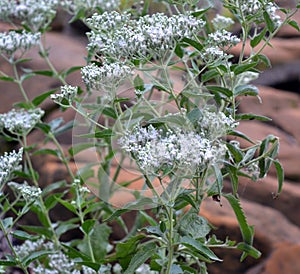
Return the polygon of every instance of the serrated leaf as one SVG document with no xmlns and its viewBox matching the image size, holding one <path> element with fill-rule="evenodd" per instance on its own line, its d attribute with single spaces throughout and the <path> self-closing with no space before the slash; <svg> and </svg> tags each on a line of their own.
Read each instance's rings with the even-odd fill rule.
<svg viewBox="0 0 300 274">
<path fill-rule="evenodd" d="M 223 261 L 217 257 L 213 252 L 213 251 L 209 249 L 209 248 L 199 241 L 198 241 L 193 238 L 188 236 L 185 236 L 181 238 L 180 243 L 181 244 L 187 247 L 192 249 L 197 252 L 198 252 L 205 257 L 214 261 Z"/>
<path fill-rule="evenodd" d="M 134 255 L 131 260 L 128 267 L 123 274 L 132 274 L 138 267 L 144 263 L 156 252 L 157 248 L 155 244 L 151 242 L 150 242 L 141 247 Z"/>
<path fill-rule="evenodd" d="M 234 95 L 237 96 L 247 96 L 245 95 L 253 96 L 257 96 L 259 93 L 259 91 L 257 87 L 253 85 L 241 85 L 234 88 Z"/>
</svg>

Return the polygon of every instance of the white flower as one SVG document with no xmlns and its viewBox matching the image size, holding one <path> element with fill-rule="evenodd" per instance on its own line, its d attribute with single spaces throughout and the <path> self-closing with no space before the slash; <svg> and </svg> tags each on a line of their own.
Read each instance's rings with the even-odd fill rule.
<svg viewBox="0 0 300 274">
<path fill-rule="evenodd" d="M 75 15 L 78 11 L 82 10 L 91 11 L 97 9 L 99 9 L 107 11 L 111 11 L 117 9 L 119 6 L 121 1 L 119 0 L 88 0 L 90 1 L 82 0 L 64 0 L 60 2 L 60 5 L 70 13 Z"/>
<path fill-rule="evenodd" d="M 30 31 L 36 32 L 46 28 L 52 21 L 56 14 L 56 10 L 60 1 L 57 0 L 9 0 L 1 0 L 0 9 L 0 17 L 7 21 L 10 21 L 15 19 L 19 20 L 24 24 L 32 30 Z"/>
<path fill-rule="evenodd" d="M 17 192 L 20 193 L 20 194 L 27 203 L 31 203 L 36 201 L 40 196 L 42 192 L 43 191 L 39 188 L 34 186 L 29 186 L 26 181 L 22 184 L 21 184 L 14 182 L 9 182 L 8 185 Z"/>
<path fill-rule="evenodd" d="M 132 72 L 129 66 L 119 62 L 113 63 L 105 63 L 101 66 L 98 66 L 93 63 L 90 65 L 83 67 L 81 71 L 83 80 L 86 85 L 91 88 L 98 90 L 105 89 L 105 87 L 116 87 L 124 80 L 129 76 L 130 76 Z"/>
<path fill-rule="evenodd" d="M 29 49 L 34 46 L 39 44 L 41 35 L 40 33 L 30 33 L 23 30 L 22 32 L 12 31 L 10 31 L 6 33 L 0 33 L 0 53 L 4 53 L 8 55 L 12 55 L 14 53 L 18 50 L 25 51 Z"/>
<path fill-rule="evenodd" d="M 53 100 L 58 103 L 62 103 L 63 99 L 65 99 L 71 104 L 76 96 L 78 91 L 78 87 L 74 87 L 70 85 L 64 85 L 66 86 L 61 86 L 61 93 L 57 94 L 51 94 L 50 97 Z"/>
<path fill-rule="evenodd" d="M 20 163 L 22 160 L 23 148 L 19 148 L 21 149 L 17 152 L 13 151 L 9 153 L 5 152 L 3 156 L 0 156 L 0 188 L 5 183 L 11 179 L 12 179 L 13 173 L 15 171 L 20 171 L 21 167 Z"/>
<path fill-rule="evenodd" d="M 160 13 L 153 14 L 152 16 L 148 15 L 141 17 L 137 20 L 129 20 L 128 14 L 123 17 L 115 13 L 106 13 L 94 17 L 90 20 L 88 20 L 88 24 L 92 30 L 88 35 L 90 42 L 88 46 L 90 50 L 95 50 L 106 56 L 112 57 L 116 59 L 145 58 L 151 57 L 158 58 L 164 55 L 166 51 L 174 49 L 177 43 L 185 37 L 191 37 L 198 32 L 205 25 L 204 21 L 188 15 L 176 15 L 169 17 Z M 117 18 L 116 23 L 110 18 Z"/>
<path fill-rule="evenodd" d="M 39 108 L 35 108 L 37 109 L 31 109 L 27 110 L 23 109 L 17 110 L 13 109 L 7 113 L 3 114 L 0 114 L 0 130 L 4 129 L 8 131 L 13 134 L 20 135 L 27 135 L 41 119 L 41 118 L 44 114 L 44 111 Z"/>
<path fill-rule="evenodd" d="M 230 26 L 234 24 L 234 20 L 229 17 L 225 17 L 219 14 L 217 14 L 215 18 L 212 21 L 213 27 L 214 25 L 215 30 L 220 30 L 229 28 Z"/>
<path fill-rule="evenodd" d="M 224 47 L 231 46 L 235 45 L 240 42 L 240 39 L 236 36 L 229 32 L 223 29 L 221 30 L 217 30 L 216 32 L 208 34 L 208 44 L 212 46 Z"/>
</svg>

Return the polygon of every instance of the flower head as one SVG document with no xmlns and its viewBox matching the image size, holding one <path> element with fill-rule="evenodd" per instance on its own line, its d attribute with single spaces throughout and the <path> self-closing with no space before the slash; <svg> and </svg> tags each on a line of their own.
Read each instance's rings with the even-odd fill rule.
<svg viewBox="0 0 300 274">
<path fill-rule="evenodd" d="M 44 114 L 44 111 L 39 108 L 35 109 L 26 110 L 24 109 L 17 110 L 13 109 L 7 113 L 3 114 L 0 114 L 0 130 L 6 130 L 13 134 L 20 135 L 27 135 L 41 119 Z"/>
<path fill-rule="evenodd" d="M 104 89 L 107 87 L 109 88 L 116 87 L 132 73 L 130 67 L 120 62 L 115 62 L 113 63 L 105 63 L 101 66 L 98 66 L 93 63 L 90 65 L 83 67 L 81 71 L 83 80 L 86 85 L 91 88 L 98 90 Z"/>
<path fill-rule="evenodd" d="M 35 202 L 40 196 L 42 192 L 43 191 L 39 188 L 34 186 L 29 186 L 26 181 L 25 183 L 21 184 L 14 182 L 9 182 L 8 185 L 14 190 L 21 195 L 26 202 L 29 203 Z"/>
<path fill-rule="evenodd" d="M 185 37 L 190 37 L 198 32 L 205 25 L 204 21 L 188 15 L 176 15 L 169 17 L 163 14 L 158 13 L 141 17 L 137 20 L 123 20 L 129 15 L 122 16 L 116 13 L 107 13 L 97 16 L 88 21 L 92 30 L 89 34 L 89 40 L 90 42 L 88 46 L 90 50 L 96 50 L 104 55 L 115 59 L 146 58 L 150 56 L 156 58 L 161 57 L 169 50 L 174 49 L 177 43 Z M 115 22 L 110 18 L 116 18 Z M 104 26 L 102 26 L 101 22 L 104 22 Z"/>
<path fill-rule="evenodd" d="M 217 14 L 215 18 L 212 21 L 213 27 L 214 25 L 215 30 L 220 30 L 229 28 L 230 26 L 234 24 L 234 20 L 229 17 L 226 17 L 219 14 Z"/>
<path fill-rule="evenodd" d="M 21 167 L 20 163 L 22 160 L 23 148 L 22 148 L 17 152 L 13 151 L 9 153 L 5 152 L 3 156 L 0 156 L 0 188 L 8 181 L 12 179 L 14 170 L 15 171 L 20 171 L 22 167 Z"/>
<path fill-rule="evenodd" d="M 23 30 L 22 32 L 12 31 L 10 31 L 6 33 L 0 33 L 0 53 L 4 53 L 8 55 L 12 55 L 14 53 L 18 50 L 25 51 L 29 49 L 34 46 L 39 44 L 41 35 L 40 33 L 30 33 Z"/>
<path fill-rule="evenodd" d="M 64 85 L 66 86 L 61 86 L 61 93 L 55 94 L 51 94 L 50 97 L 52 100 L 58 103 L 62 103 L 64 99 L 68 101 L 70 105 L 73 102 L 76 96 L 78 91 L 78 87 L 74 87 L 70 85 Z"/>
</svg>

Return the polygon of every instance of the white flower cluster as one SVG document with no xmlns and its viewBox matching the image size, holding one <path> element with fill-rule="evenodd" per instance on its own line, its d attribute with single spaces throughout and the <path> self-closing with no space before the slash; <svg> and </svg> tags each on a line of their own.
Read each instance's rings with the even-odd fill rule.
<svg viewBox="0 0 300 274">
<path fill-rule="evenodd" d="M 250 0 L 252 1 L 244 0 L 241 1 L 239 0 L 237 4 L 238 5 L 240 5 L 240 9 L 242 12 L 244 16 L 254 16 L 260 20 L 260 21 L 264 21 L 263 13 L 266 11 L 275 24 L 277 26 L 282 23 L 281 22 L 280 16 L 276 14 L 278 7 L 276 4 L 270 1 L 266 0 Z"/>
<path fill-rule="evenodd" d="M 222 48 L 230 46 L 233 46 L 239 43 L 240 41 L 240 39 L 236 36 L 229 32 L 224 29 L 220 30 L 218 30 L 213 33 L 210 33 L 208 36 L 208 44 L 212 45 L 213 46 L 217 46 Z"/>
<path fill-rule="evenodd" d="M 9 182 L 8 185 L 14 190 L 21 195 L 26 202 L 29 203 L 35 202 L 40 196 L 42 192 L 43 191 L 39 188 L 34 186 L 29 186 L 26 181 L 25 183 L 21 184 L 14 182 Z"/>
<path fill-rule="evenodd" d="M 216 60 L 222 60 L 226 58 L 227 56 L 227 55 L 224 51 L 217 47 L 213 46 L 205 48 L 201 55 L 203 59 L 207 62 L 212 62 Z"/>
<path fill-rule="evenodd" d="M 205 24 L 203 20 L 191 16 L 183 15 L 176 15 L 169 17 L 160 13 L 153 14 L 152 16 L 148 15 L 141 17 L 137 20 L 130 20 L 124 21 L 123 17 L 115 13 L 106 13 L 97 17 L 100 22 L 104 22 L 104 26 L 113 26 L 103 31 L 104 27 L 99 27 L 99 23 L 93 23 L 96 19 L 90 20 L 89 25 L 92 30 L 89 34 L 89 40 L 90 42 L 88 46 L 90 50 L 95 50 L 103 55 L 117 59 L 144 58 L 152 57 L 157 58 L 161 57 L 169 50 L 175 49 L 176 43 L 180 41 L 185 37 L 191 37 L 198 32 Z M 112 17 L 117 19 L 116 23 L 110 21 Z"/>
<path fill-rule="evenodd" d="M 9 20 L 16 19 L 21 20 L 21 22 L 29 27 L 32 31 L 36 32 L 47 27 L 51 22 L 55 16 L 59 1 L 57 0 L 2 0 L 0 6 L 0 17 L 7 21 Z"/>
<path fill-rule="evenodd" d="M 82 267 L 82 272 L 78 269 L 77 264 L 68 257 L 60 250 L 55 250 L 54 244 L 51 242 L 46 242 L 44 237 L 43 237 L 35 241 L 26 240 L 23 244 L 15 247 L 16 252 L 20 258 L 24 258 L 34 252 L 43 250 L 56 251 L 52 254 L 48 254 L 48 260 L 47 267 L 41 264 L 36 264 L 29 265 L 34 273 L 53 274 L 59 274 L 63 273 L 78 274 L 82 273 L 85 274 L 91 274 L 96 272 L 85 266 Z"/>
<path fill-rule="evenodd" d="M 20 163 L 22 160 L 23 148 L 19 148 L 21 149 L 17 152 L 13 151 L 9 153 L 5 152 L 3 156 L 0 156 L 0 190 L 3 185 L 3 184 L 12 179 L 12 173 L 15 171 L 20 171 L 22 167 L 21 167 Z"/>
<path fill-rule="evenodd" d="M 40 33 L 30 33 L 23 30 L 22 32 L 12 31 L 10 31 L 6 33 L 0 33 L 0 54 L 3 53 L 8 55 L 12 55 L 14 53 L 18 50 L 25 51 L 31 48 L 31 47 L 39 44 L 41 35 Z"/>
<path fill-rule="evenodd" d="M 213 27 L 214 25 L 215 30 L 219 30 L 226 29 L 233 25 L 234 24 L 234 20 L 229 17 L 226 17 L 219 14 L 217 14 L 215 18 L 212 21 Z"/>
<path fill-rule="evenodd" d="M 185 132 L 179 129 L 177 129 L 164 131 L 155 129 L 151 124 L 148 128 L 137 126 L 131 131 L 126 132 L 124 136 L 119 141 L 121 148 L 130 153 L 136 161 L 141 170 L 147 174 L 157 175 L 159 172 L 165 169 L 171 170 L 182 175 L 193 175 L 197 172 L 201 171 L 211 164 L 216 164 L 222 159 L 225 154 L 226 148 L 221 142 L 213 142 L 197 133 L 192 131 Z"/>
<path fill-rule="evenodd" d="M 63 85 L 65 86 L 61 86 L 61 93 L 55 94 L 51 94 L 50 97 L 52 100 L 58 103 L 62 103 L 62 102 L 65 98 L 69 103 L 70 104 L 73 102 L 76 96 L 78 91 L 78 87 L 74 87 L 70 85 Z"/>
<path fill-rule="evenodd" d="M 90 1 L 82 0 L 64 0 L 60 2 L 60 6 L 67 10 L 70 14 L 75 14 L 79 11 L 82 10 L 91 11 L 96 9 L 100 9 L 106 11 L 111 11 L 117 9 L 119 6 L 121 1 L 119 0 L 88 0 Z"/>
<path fill-rule="evenodd" d="M 129 66 L 119 62 L 115 62 L 113 63 L 105 63 L 101 66 L 98 66 L 93 63 L 90 65 L 83 67 L 81 71 L 83 80 L 86 85 L 91 88 L 98 90 L 105 89 L 105 87 L 116 87 L 124 80 L 129 76 L 130 76 L 132 72 Z"/>
<path fill-rule="evenodd" d="M 220 138 L 225 135 L 229 130 L 234 128 L 238 126 L 238 122 L 235 121 L 231 116 L 227 117 L 223 112 L 216 112 L 206 108 L 202 110 L 202 116 L 197 122 L 195 126 L 200 135 L 205 137 L 211 140 L 216 140 Z"/>
<path fill-rule="evenodd" d="M 35 108 L 37 109 L 31 109 L 27 110 L 23 109 L 17 110 L 13 109 L 7 113 L 3 114 L 0 114 L 0 131 L 6 130 L 13 134 L 20 135 L 24 135 L 28 134 L 41 119 L 41 118 L 44 114 L 44 111 L 39 108 Z"/>
</svg>

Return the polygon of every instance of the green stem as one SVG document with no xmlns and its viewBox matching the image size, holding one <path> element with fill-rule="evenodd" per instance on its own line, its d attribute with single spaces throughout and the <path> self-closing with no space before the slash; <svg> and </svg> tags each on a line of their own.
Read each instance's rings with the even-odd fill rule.
<svg viewBox="0 0 300 274">
<path fill-rule="evenodd" d="M 167 246 L 168 250 L 168 260 L 166 274 L 171 274 L 171 269 L 173 261 L 174 250 L 173 241 L 174 236 L 173 227 L 173 208 L 171 207 L 166 207 L 168 219 L 169 219 L 169 230 L 167 234 L 168 242 Z"/>
<path fill-rule="evenodd" d="M 18 86 L 22 95 L 24 98 L 26 102 L 26 103 L 31 104 L 32 104 L 27 95 L 23 87 L 22 82 L 19 76 L 17 69 L 16 63 L 14 61 L 12 64 L 15 80 L 15 82 Z"/>
<path fill-rule="evenodd" d="M 13 245 L 9 237 L 9 234 L 11 230 L 6 230 L 4 226 L 3 225 L 2 220 L 0 220 L 0 228 L 2 231 L 11 250 L 13 254 L 16 259 L 16 261 L 21 269 L 23 270 L 25 274 L 29 274 L 29 272 L 27 270 L 26 266 L 24 266 L 15 250 Z"/>
</svg>

